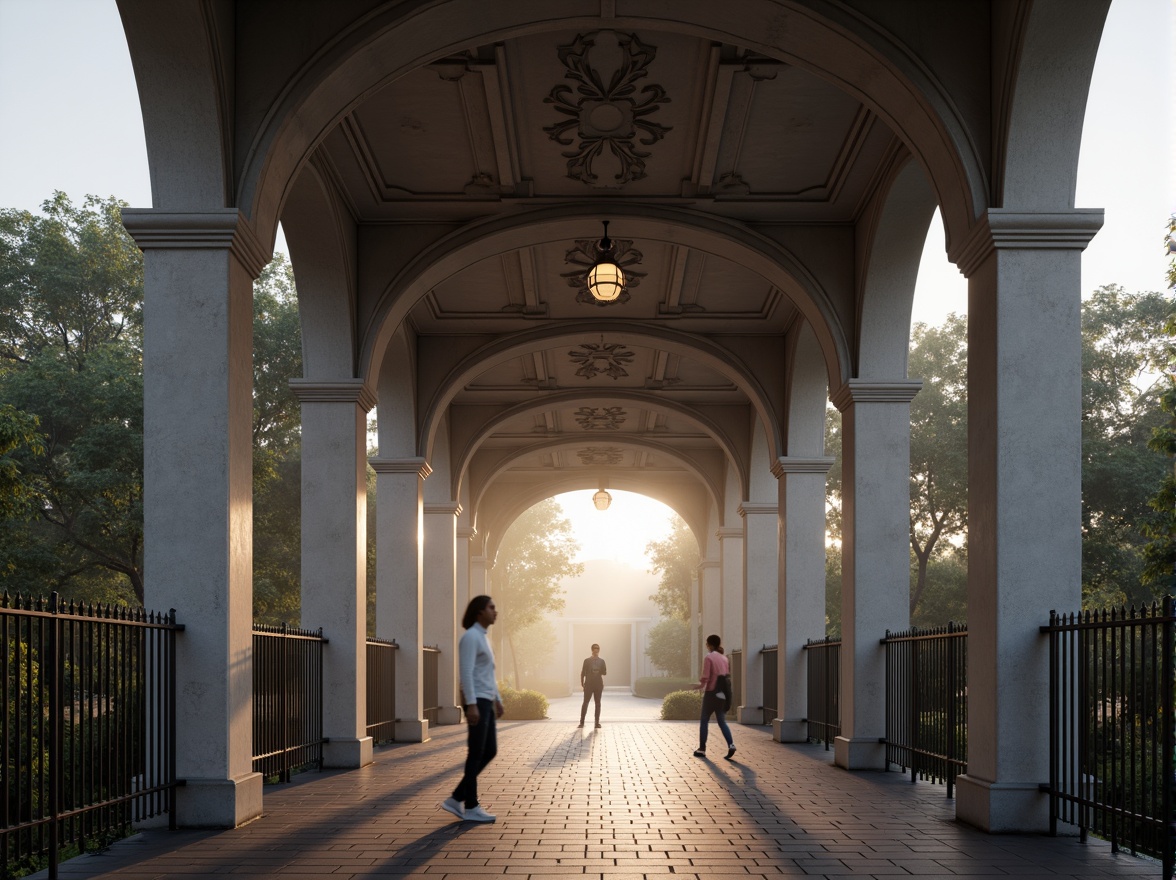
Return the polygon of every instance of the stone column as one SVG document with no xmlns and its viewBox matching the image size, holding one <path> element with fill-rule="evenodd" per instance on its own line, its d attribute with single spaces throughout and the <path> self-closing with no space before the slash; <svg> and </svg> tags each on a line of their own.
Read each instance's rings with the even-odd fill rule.
<svg viewBox="0 0 1176 880">
<path fill-rule="evenodd" d="M 690 663 L 691 669 L 701 669 L 701 659 L 699 639 L 699 623 L 701 615 L 700 590 L 700 580 L 696 571 L 691 573 L 689 592 L 689 629 Z"/>
<path fill-rule="evenodd" d="M 715 532 L 720 544 L 720 569 L 721 615 L 718 633 L 727 652 L 742 647 L 743 631 L 744 565 L 743 555 L 744 539 L 743 528 L 721 527 Z"/>
<path fill-rule="evenodd" d="M 456 534 L 456 573 L 457 581 L 456 585 L 457 609 L 458 615 L 463 614 L 466 606 L 476 593 L 471 592 L 471 559 L 470 546 L 477 533 L 474 528 L 458 526 Z"/>
<path fill-rule="evenodd" d="M 721 566 L 719 559 L 703 559 L 698 566 L 698 579 L 701 595 L 701 620 L 704 640 L 707 635 L 720 632 L 722 616 Z"/>
<path fill-rule="evenodd" d="M 485 556 L 480 554 L 471 554 L 469 558 L 469 598 L 487 594 L 487 571 L 486 566 L 487 560 Z"/>
<path fill-rule="evenodd" d="M 186 630 L 177 638 L 176 771 L 187 783 L 177 790 L 177 821 L 184 827 L 235 827 L 262 813 L 262 778 L 252 768 L 252 282 L 270 258 L 236 208 L 192 214 L 123 209 L 123 223 L 144 252 L 144 556 L 146 605 L 161 612 L 173 607 Z"/>
<path fill-rule="evenodd" d="M 843 412 L 843 491 L 841 701 L 841 735 L 835 740 L 835 762 L 846 769 L 885 769 L 885 748 L 879 741 L 885 734 L 885 656 L 880 641 L 887 629 L 895 631 L 909 627 L 910 567 L 909 521 L 910 513 L 910 402 L 921 386 L 920 381 L 874 382 L 851 380 L 833 396 L 833 403 Z"/>
<path fill-rule="evenodd" d="M 374 405 L 375 397 L 360 379 L 332 382 L 297 379 L 289 383 L 300 402 L 302 414 L 301 581 L 302 627 L 321 628 L 328 641 L 323 653 L 323 733 L 328 740 L 323 751 L 323 767 L 352 768 L 372 762 L 372 741 L 366 730 L 366 643 L 367 621 L 366 560 L 366 414 Z"/>
<path fill-rule="evenodd" d="M 1081 410 L 1080 253 L 1103 222 L 1101 210 L 1038 214 L 990 210 L 964 248 L 958 263 L 969 279 L 969 387 L 968 774 L 957 778 L 957 817 L 988 831 L 1045 831 L 1048 827 L 1048 801 L 1037 787 L 1048 775 L 1048 645 L 1038 630 L 1052 610 L 1078 609 L 1081 598 Z"/>
<path fill-rule="evenodd" d="M 423 515 L 423 481 L 432 471 L 423 458 L 393 459 L 376 458 L 369 461 L 377 475 L 377 637 L 396 640 L 399 646 L 396 661 L 396 740 L 403 742 L 423 742 L 429 739 L 428 722 L 423 715 L 422 625 Z"/>
<path fill-rule="evenodd" d="M 777 642 L 777 609 L 779 584 L 778 541 L 778 507 L 774 504 L 743 502 L 738 509 L 744 520 L 745 541 L 744 550 L 744 571 L 745 599 L 744 606 L 742 700 L 737 716 L 739 723 L 757 725 L 763 724 L 763 645 Z"/>
<path fill-rule="evenodd" d="M 807 670 L 804 646 L 807 640 L 823 638 L 825 631 L 825 499 L 826 475 L 833 462 L 832 458 L 781 457 L 772 468 L 779 481 L 780 542 L 779 555 L 781 594 L 778 609 L 778 692 L 775 698 L 779 716 L 773 720 L 773 738 L 780 742 L 803 742 L 807 740 Z"/>
<path fill-rule="evenodd" d="M 458 610 L 456 598 L 457 570 L 457 547 L 456 522 L 462 506 L 454 501 L 447 504 L 431 503 L 424 506 L 424 544 L 425 600 L 423 608 L 423 636 L 425 643 L 439 648 L 438 671 L 439 724 L 458 724 L 461 720 L 461 710 L 458 699 L 457 638 L 458 615 L 464 613 L 466 602 Z"/>
</svg>

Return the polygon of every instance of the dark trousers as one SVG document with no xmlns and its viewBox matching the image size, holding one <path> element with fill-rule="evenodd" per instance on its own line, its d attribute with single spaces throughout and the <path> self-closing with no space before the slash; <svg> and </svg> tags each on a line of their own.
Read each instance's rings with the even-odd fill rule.
<svg viewBox="0 0 1176 880">
<path fill-rule="evenodd" d="M 729 747 L 734 745 L 731 732 L 725 718 L 726 708 L 726 701 L 718 698 L 714 691 L 707 691 L 703 694 L 700 724 L 700 748 L 705 749 L 708 737 L 708 724 L 710 715 L 714 714 L 719 727 Z"/>
<path fill-rule="evenodd" d="M 463 777 L 452 794 L 455 799 L 463 801 L 468 810 L 478 805 L 477 776 L 497 754 L 495 705 L 492 700 L 477 698 L 479 720 L 477 724 L 468 724 L 468 748 Z"/>
<path fill-rule="evenodd" d="M 597 724 L 600 721 L 601 699 L 603 688 L 603 682 L 596 684 L 587 683 L 584 690 L 584 698 L 581 710 L 580 723 L 583 724 L 585 719 L 590 699 L 595 699 L 595 720 Z"/>
</svg>

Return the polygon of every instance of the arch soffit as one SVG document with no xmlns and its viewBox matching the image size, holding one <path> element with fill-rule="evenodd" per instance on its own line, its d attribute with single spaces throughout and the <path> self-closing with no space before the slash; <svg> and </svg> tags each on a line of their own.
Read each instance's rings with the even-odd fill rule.
<svg viewBox="0 0 1176 880">
<path fill-rule="evenodd" d="M 484 550 L 487 559 L 495 559 L 504 533 L 515 520 L 536 503 L 566 492 L 597 488 L 590 480 L 581 476 L 570 476 L 561 480 L 538 487 L 520 495 L 503 506 L 488 524 L 481 520 L 477 526 L 479 534 L 486 534 Z M 610 488 L 633 492 L 663 503 L 686 522 L 696 539 L 706 533 L 706 511 L 693 511 L 681 498 L 648 486 L 640 488 L 626 485 L 624 479 L 610 482 Z M 700 541 L 700 547 L 706 546 Z"/>
<path fill-rule="evenodd" d="M 734 15 L 732 7 L 707 0 L 679 0 L 663 12 L 650 8 L 644 14 L 606 19 L 582 15 L 582 5 L 571 0 L 554 0 L 543 7 L 542 18 L 528 14 L 529 5 L 485 4 L 484 0 L 448 0 L 426 9 L 412 8 L 407 16 L 402 5 L 390 3 L 344 26 L 290 74 L 249 136 L 237 189 L 237 203 L 246 207 L 258 230 L 274 234 L 287 190 L 297 172 L 328 132 L 372 92 L 419 66 L 475 46 L 546 30 L 610 27 L 657 28 L 740 45 L 768 57 L 801 67 L 831 82 L 871 108 L 897 134 L 926 169 L 942 209 L 949 238 L 963 238 L 976 216 L 987 206 L 988 183 L 973 136 L 947 91 L 907 48 L 868 19 L 850 10 L 823 5 L 820 13 L 799 2 L 746 0 Z"/>
<path fill-rule="evenodd" d="M 586 321 L 577 323 L 543 327 L 496 339 L 461 357 L 435 389 L 429 403 L 422 413 L 418 443 L 418 455 L 428 458 L 439 422 L 455 395 L 486 368 L 502 363 L 532 350 L 539 345 L 554 347 L 575 342 L 587 334 L 608 333 L 611 340 L 632 345 L 657 345 L 672 353 L 682 354 L 698 361 L 725 376 L 742 390 L 760 419 L 775 451 L 782 449 L 781 417 L 776 403 L 763 387 L 758 378 L 729 350 L 711 341 L 678 331 L 636 323 L 613 321 Z"/>
<path fill-rule="evenodd" d="M 721 474 L 711 474 L 698 462 L 673 447 L 643 438 L 639 439 L 613 439 L 611 445 L 634 447 L 651 450 L 670 458 L 692 474 L 698 483 L 703 486 L 711 503 L 718 507 L 722 498 Z M 496 478 L 510 470 L 513 464 L 522 458 L 540 451 L 579 447 L 583 441 L 563 439 L 543 441 L 509 452 L 496 461 L 485 476 L 484 485 L 480 487 L 471 486 L 471 500 L 474 510 L 478 510 L 480 504 L 494 485 Z M 622 471 L 608 471 L 609 486 L 622 489 L 622 481 L 637 486 L 648 485 L 638 476 L 632 476 Z M 584 468 L 589 475 L 584 477 L 585 481 L 592 482 L 598 479 L 598 472 L 590 468 Z M 644 489 L 634 489 L 642 494 L 650 494 Z M 547 481 L 543 481 L 542 486 L 552 485 Z"/>
<path fill-rule="evenodd" d="M 481 446 L 502 423 L 519 416 L 541 411 L 565 403 L 582 401 L 586 403 L 603 400 L 617 400 L 637 403 L 655 412 L 676 414 L 685 418 L 708 435 L 716 443 L 739 474 L 741 484 L 746 482 L 747 458 L 744 447 L 750 442 L 748 438 L 735 438 L 717 421 L 709 417 L 705 410 L 723 407 L 688 407 L 646 392 L 619 390 L 589 394 L 578 391 L 553 392 L 540 400 L 532 400 L 498 411 L 478 425 L 462 429 L 462 437 L 453 436 L 452 440 L 461 447 L 454 459 L 452 497 L 460 497 L 468 467 Z M 626 442 L 624 436 L 619 436 L 617 442 Z"/>
</svg>

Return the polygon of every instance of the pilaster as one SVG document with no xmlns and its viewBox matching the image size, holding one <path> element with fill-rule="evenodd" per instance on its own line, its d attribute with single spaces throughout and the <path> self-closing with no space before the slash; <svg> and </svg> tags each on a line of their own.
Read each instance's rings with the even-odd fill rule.
<svg viewBox="0 0 1176 880">
<path fill-rule="evenodd" d="M 743 502 L 738 509 L 744 521 L 745 540 L 744 551 L 744 593 L 742 702 L 737 711 L 737 719 L 742 724 L 763 725 L 763 646 L 776 642 L 778 591 L 778 508 L 776 504 Z"/>
<path fill-rule="evenodd" d="M 457 616 L 464 612 L 464 605 L 459 611 L 456 598 L 457 572 L 457 519 L 463 509 L 458 502 L 426 503 L 424 507 L 424 569 L 426 573 L 422 628 L 425 643 L 441 649 L 438 658 L 439 724 L 456 724 L 461 722 L 460 701 L 458 697 L 457 640 Z"/>
</svg>

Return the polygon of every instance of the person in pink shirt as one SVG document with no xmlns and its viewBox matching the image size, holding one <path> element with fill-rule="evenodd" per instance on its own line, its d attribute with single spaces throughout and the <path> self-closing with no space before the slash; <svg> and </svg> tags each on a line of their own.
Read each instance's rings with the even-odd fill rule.
<svg viewBox="0 0 1176 880">
<path fill-rule="evenodd" d="M 709 716 L 713 713 L 728 746 L 726 759 L 731 759 L 736 751 L 731 732 L 724 717 L 733 696 L 728 685 L 725 692 L 720 694 L 716 689 L 721 676 L 730 676 L 730 663 L 723 652 L 720 636 L 712 634 L 707 637 L 706 642 L 708 652 L 704 660 L 699 684 L 694 689 L 703 691 L 703 695 L 700 725 L 700 746 L 693 754 L 697 757 L 704 757 L 708 735 Z"/>
</svg>

